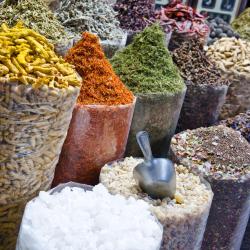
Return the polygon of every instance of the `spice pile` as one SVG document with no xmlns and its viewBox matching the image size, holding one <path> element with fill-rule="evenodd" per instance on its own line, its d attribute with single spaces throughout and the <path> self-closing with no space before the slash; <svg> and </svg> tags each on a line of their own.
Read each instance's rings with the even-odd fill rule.
<svg viewBox="0 0 250 250">
<path fill-rule="evenodd" d="M 210 60 L 203 49 L 203 45 L 201 41 L 197 39 L 191 39 L 191 40 L 184 42 L 181 47 L 174 50 L 173 54 L 173 60 L 180 70 L 182 76 L 186 84 L 199 84 L 204 85 L 208 84 L 211 85 L 221 85 L 228 84 L 227 80 L 222 80 L 220 71 L 216 67 L 214 63 Z"/>
<path fill-rule="evenodd" d="M 245 231 L 250 208 L 248 204 L 249 200 L 250 180 L 250 144 L 236 131 L 223 125 L 206 128 L 201 128 L 194 130 L 188 130 L 174 136 L 172 140 L 172 149 L 175 160 L 182 164 L 192 171 L 196 172 L 209 180 L 214 193 L 214 197 L 203 242 L 203 249 L 240 249 L 240 244 Z"/>
<path fill-rule="evenodd" d="M 100 184 L 92 189 L 94 191 L 89 191 L 76 187 L 66 187 L 61 191 L 52 195 L 42 191 L 37 198 L 27 204 L 21 226 L 17 250 L 25 249 L 40 250 L 70 249 L 79 250 L 83 249 L 92 250 L 126 250 L 130 249 L 137 250 L 155 250 L 159 249 L 162 237 L 162 227 L 156 220 L 154 216 L 150 213 L 148 204 L 142 201 L 138 201 L 132 198 L 128 199 L 118 195 L 114 196 L 108 193 L 109 192 Z"/>
<path fill-rule="evenodd" d="M 226 120 L 221 121 L 220 123 L 237 131 L 239 131 L 242 136 L 250 143 L 250 110 L 245 113 L 242 113 L 232 118 L 229 118 Z"/>
<path fill-rule="evenodd" d="M 0 6 L 0 22 L 6 22 L 11 26 L 15 25 L 18 19 L 22 20 L 26 26 L 45 36 L 48 39 L 54 44 L 61 42 L 68 39 L 63 27 L 54 15 L 49 9 L 46 3 L 42 0 L 21 0 L 15 1 L 5 0 Z"/>
<path fill-rule="evenodd" d="M 103 167 L 101 172 L 100 179 L 101 183 L 113 194 L 120 194 L 128 198 L 132 196 L 136 199 L 141 199 L 145 201 L 150 205 L 150 209 L 164 226 L 163 241 L 162 249 L 166 250 L 173 249 L 198 249 L 201 243 L 206 222 L 213 194 L 211 190 L 199 179 L 199 177 L 191 173 L 184 167 L 180 165 L 176 166 L 177 187 L 175 197 L 174 199 L 166 198 L 162 200 L 152 200 L 147 194 L 142 192 L 136 182 L 133 176 L 133 170 L 138 164 L 142 162 L 142 159 L 136 159 L 131 157 Z"/>
<path fill-rule="evenodd" d="M 205 40 L 209 34 L 209 28 L 207 24 L 206 25 L 206 20 L 204 16 L 196 12 L 192 7 L 182 4 L 180 0 L 172 1 L 164 7 L 157 11 L 156 12 L 156 20 L 158 20 L 164 29 L 166 33 L 174 31 L 172 38 L 170 41 L 170 48 L 178 47 L 178 44 L 182 42 L 186 38 L 197 36 Z M 180 36 L 182 33 L 183 37 Z"/>
<path fill-rule="evenodd" d="M 68 62 L 72 63 L 76 68 L 76 69 L 83 78 L 81 90 L 78 99 L 78 103 L 86 105 L 87 104 L 101 104 L 110 105 L 127 104 L 133 102 L 133 95 L 126 87 L 119 78 L 114 72 L 111 65 L 105 56 L 100 44 L 97 36 L 88 32 L 84 32 L 80 41 L 72 48 L 68 52 L 65 58 Z"/>
<path fill-rule="evenodd" d="M 206 48 L 207 51 L 207 55 L 219 66 L 222 71 L 227 72 L 227 71 L 236 72 L 244 74 L 250 74 L 250 42 L 245 41 L 245 40 L 233 38 L 221 38 L 213 44 Z"/>
<path fill-rule="evenodd" d="M 250 25 L 249 27 L 250 21 L 250 8 L 247 8 L 243 13 L 232 22 L 232 27 L 235 31 L 239 33 L 242 38 L 247 40 L 250 41 Z"/>
<path fill-rule="evenodd" d="M 85 31 L 88 31 L 95 34 L 99 36 L 101 40 L 121 40 L 124 35 L 123 31 L 119 27 L 119 22 L 116 18 L 116 13 L 113 9 L 111 5 L 105 0 L 62 0 L 56 14 L 57 17 L 65 28 L 76 36 L 80 34 Z"/>
<path fill-rule="evenodd" d="M 233 37 L 240 38 L 239 34 L 235 33 L 230 25 L 221 18 L 217 17 L 216 18 L 209 20 L 210 34 L 208 40 L 208 45 L 210 45 L 212 44 L 219 39 L 223 37 Z"/>
<path fill-rule="evenodd" d="M 120 22 L 121 27 L 126 30 L 135 31 L 140 31 L 155 21 L 154 14 L 154 8 L 155 0 L 117 0 L 114 6 L 114 10 L 118 12 L 117 16 Z"/>
<path fill-rule="evenodd" d="M 164 44 L 164 34 L 159 25 L 155 24 L 146 28 L 134 38 L 133 42 L 125 48 L 117 52 L 111 60 L 111 62 L 115 71 L 120 77 L 123 82 L 135 93 L 156 93 L 167 92 L 174 93 L 184 89 L 185 86 L 177 68 L 173 62 L 170 54 Z"/>
</svg>

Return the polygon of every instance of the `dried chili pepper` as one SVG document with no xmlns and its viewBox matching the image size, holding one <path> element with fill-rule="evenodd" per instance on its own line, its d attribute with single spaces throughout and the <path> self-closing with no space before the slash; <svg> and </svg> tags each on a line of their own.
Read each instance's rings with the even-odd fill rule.
<svg viewBox="0 0 250 250">
<path fill-rule="evenodd" d="M 74 65 L 79 74 L 83 77 L 83 81 L 81 90 L 78 99 L 78 103 L 87 105 L 90 104 L 101 104 L 110 105 L 127 104 L 133 102 L 133 94 L 126 87 L 119 78 L 114 72 L 110 63 L 106 58 L 99 42 L 98 37 L 88 32 L 84 32 L 80 41 L 72 48 L 71 48 L 66 56 L 66 60 Z"/>
</svg>

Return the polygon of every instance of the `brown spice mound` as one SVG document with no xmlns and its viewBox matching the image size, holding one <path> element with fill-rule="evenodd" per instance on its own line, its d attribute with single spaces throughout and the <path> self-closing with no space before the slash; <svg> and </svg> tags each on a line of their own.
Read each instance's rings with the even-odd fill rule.
<svg viewBox="0 0 250 250">
<path fill-rule="evenodd" d="M 174 136 L 172 140 L 172 149 L 175 156 L 180 163 L 201 172 L 206 176 L 214 176 L 217 178 L 236 178 L 250 174 L 250 145 L 237 131 L 222 125 L 205 128 L 201 128 L 193 130 L 188 130 Z"/>
<path fill-rule="evenodd" d="M 81 90 L 78 99 L 78 103 L 86 105 L 95 104 L 111 105 L 128 104 L 133 102 L 134 97 L 131 91 L 129 91 L 119 78 L 114 72 L 111 65 L 105 56 L 100 44 L 98 37 L 88 32 L 84 32 L 80 41 L 72 48 L 68 52 L 65 59 L 69 62 L 75 65 L 76 69 L 83 79 Z"/>
</svg>

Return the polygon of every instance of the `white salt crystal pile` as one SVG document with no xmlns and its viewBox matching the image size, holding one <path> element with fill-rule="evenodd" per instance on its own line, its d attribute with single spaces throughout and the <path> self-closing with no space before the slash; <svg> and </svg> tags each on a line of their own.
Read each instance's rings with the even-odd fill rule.
<svg viewBox="0 0 250 250">
<path fill-rule="evenodd" d="M 146 202 L 132 198 L 127 199 L 120 195 L 111 195 L 103 185 L 99 184 L 93 188 L 93 191 L 85 191 L 80 188 L 72 188 L 66 187 L 61 192 L 51 195 L 47 192 L 40 192 L 39 196 L 27 204 L 23 218 L 16 250 L 117 250 L 155 250 L 159 249 L 162 237 L 162 227 L 156 220 L 149 210 L 149 206 Z"/>
</svg>

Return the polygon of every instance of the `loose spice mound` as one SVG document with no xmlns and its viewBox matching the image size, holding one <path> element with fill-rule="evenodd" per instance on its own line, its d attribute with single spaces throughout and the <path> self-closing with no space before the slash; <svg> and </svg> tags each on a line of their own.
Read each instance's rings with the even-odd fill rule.
<svg viewBox="0 0 250 250">
<path fill-rule="evenodd" d="M 181 71 L 181 75 L 186 81 L 187 84 L 192 83 L 204 85 L 208 84 L 211 85 L 228 85 L 228 80 L 221 80 L 221 74 L 219 70 L 212 61 L 208 58 L 204 49 L 203 48 L 203 44 L 201 40 L 196 39 L 192 39 L 185 42 L 178 48 L 173 52 L 173 60 Z"/>
<path fill-rule="evenodd" d="M 173 62 L 170 54 L 164 43 L 164 33 L 158 24 L 154 24 L 144 30 L 136 36 L 131 44 L 122 50 L 118 51 L 111 60 L 114 69 L 126 85 L 135 93 L 156 93 L 165 92 L 176 93 L 185 88 L 184 83 L 177 68 Z"/>
<path fill-rule="evenodd" d="M 40 86 L 47 85 L 52 88 L 67 88 L 70 86 L 80 86 L 80 78 L 75 71 L 72 66 L 56 55 L 53 49 L 53 45 L 49 43 L 45 37 L 39 34 L 34 31 L 23 26 L 22 22 L 18 22 L 16 26 L 9 28 L 6 24 L 2 24 L 0 30 L 0 82 L 20 82 L 26 85 L 30 84 L 35 88 L 39 88 Z"/>
<path fill-rule="evenodd" d="M 115 5 L 114 6 L 114 10 L 118 12 L 117 16 L 120 22 L 121 27 L 124 29 L 134 31 L 140 31 L 155 21 L 154 12 L 154 7 L 155 1 L 153 0 L 117 0 Z"/>
<path fill-rule="evenodd" d="M 188 130 L 174 136 L 172 140 L 172 150 L 179 161 L 183 164 L 203 174 L 208 177 L 212 177 L 216 179 L 237 179 L 250 174 L 250 144 L 237 132 L 223 125 L 206 128 L 201 128 L 193 130 Z"/>
<path fill-rule="evenodd" d="M 120 23 L 116 18 L 116 13 L 113 9 L 111 5 L 105 0 L 63 0 L 60 2 L 60 6 L 57 11 L 57 16 L 65 28 L 66 28 L 72 33 L 76 35 L 80 34 L 85 31 L 89 31 L 90 32 L 98 35 L 101 40 L 118 40 L 122 39 L 124 33 L 120 27 Z"/>
<path fill-rule="evenodd" d="M 63 39 L 67 39 L 67 36 L 64 30 L 64 28 L 50 10 L 46 3 L 42 0 L 21 0 L 15 1 L 5 0 L 0 6 L 0 23 L 5 22 L 12 26 L 15 25 L 18 19 L 22 20 L 26 26 L 36 31 L 43 35 L 53 43 L 57 43 Z"/>
<path fill-rule="evenodd" d="M 241 37 L 249 41 L 250 41 L 250 8 L 247 8 L 243 13 L 232 22 L 232 24 L 231 24 L 234 30 L 239 33 Z"/>
<path fill-rule="evenodd" d="M 75 65 L 76 69 L 83 78 L 81 90 L 78 99 L 78 103 L 85 104 L 99 104 L 110 105 L 127 104 L 133 102 L 133 95 L 126 87 L 119 78 L 114 72 L 111 65 L 105 56 L 100 44 L 97 36 L 88 32 L 84 32 L 80 41 L 72 48 L 71 48 L 66 56 L 66 60 L 74 65 Z"/>
<path fill-rule="evenodd" d="M 226 125 L 226 126 L 231 128 L 235 130 L 240 132 L 243 137 L 250 143 L 250 110 L 249 110 L 245 113 L 241 113 L 238 115 L 232 118 L 229 118 L 226 120 L 221 121 L 221 124 Z"/>
</svg>

